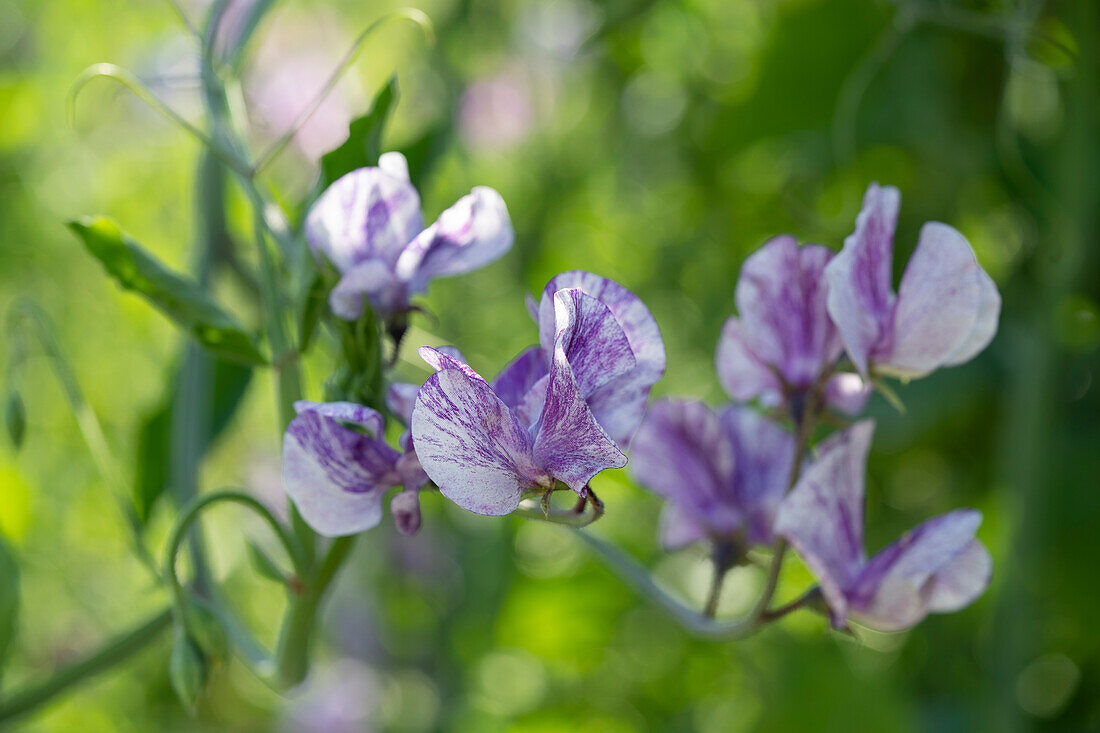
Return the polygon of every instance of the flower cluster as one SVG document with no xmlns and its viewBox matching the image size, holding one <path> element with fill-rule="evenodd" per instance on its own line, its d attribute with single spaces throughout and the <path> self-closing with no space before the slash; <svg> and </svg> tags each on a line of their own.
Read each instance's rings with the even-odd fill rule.
<svg viewBox="0 0 1100 733">
<path fill-rule="evenodd" d="M 871 185 L 855 227 L 840 253 L 787 236 L 775 237 L 745 261 L 735 292 L 738 315 L 724 323 L 716 354 L 717 375 L 733 402 L 715 410 L 699 402 L 665 398 L 646 410 L 651 388 L 665 370 L 665 351 L 656 321 L 638 297 L 616 282 L 581 270 L 558 274 L 528 306 L 538 330 L 538 344 L 521 352 L 489 383 L 454 348 L 420 348 L 421 358 L 435 371 L 422 385 L 399 383 L 389 386 L 386 408 L 408 426 L 395 448 L 385 442 L 383 414 L 352 402 L 301 403 L 284 439 L 284 481 L 305 521 L 322 534 L 334 536 L 357 533 L 379 524 L 385 492 L 400 485 L 390 509 L 401 532 L 414 535 L 420 525 L 419 492 L 431 486 L 463 509 L 490 517 L 513 513 L 527 498 L 547 498 L 558 488 L 576 492 L 583 507 L 596 473 L 626 466 L 629 450 L 636 480 L 667 500 L 660 528 L 663 545 L 672 550 L 705 539 L 713 544 L 718 573 L 745 559 L 751 546 L 772 545 L 776 570 L 789 543 L 816 575 L 833 624 L 842 628 L 850 618 L 883 629 L 907 628 L 931 612 L 953 611 L 972 602 L 988 584 L 992 560 L 975 537 L 981 515 L 966 509 L 929 520 L 869 560 L 863 546 L 864 469 L 874 427 L 867 419 L 815 443 L 829 411 L 848 418 L 860 414 L 882 376 L 916 377 L 971 359 L 988 344 L 997 328 L 999 293 L 961 234 L 944 224 L 926 223 L 896 295 L 892 288 L 892 252 L 899 197 L 896 189 Z M 344 321 L 362 318 L 364 298 L 382 318 L 401 316 L 431 277 L 468 271 L 498 257 L 513 241 L 505 205 L 492 189 L 476 188 L 425 230 L 401 157 L 387 153 L 379 166 L 349 173 L 325 192 L 307 218 L 307 233 L 313 251 L 342 273 L 329 298 L 333 314 Z"/>
</svg>

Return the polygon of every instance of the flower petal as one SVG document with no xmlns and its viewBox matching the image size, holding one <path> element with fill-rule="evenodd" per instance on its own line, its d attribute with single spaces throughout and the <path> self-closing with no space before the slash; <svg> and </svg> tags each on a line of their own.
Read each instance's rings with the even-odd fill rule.
<svg viewBox="0 0 1100 733">
<path fill-rule="evenodd" d="M 723 326 L 716 353 L 716 369 L 720 382 L 727 393 L 735 400 L 742 401 L 758 399 L 765 405 L 774 407 L 782 403 L 783 398 L 782 387 L 778 376 L 754 355 L 748 344 L 744 326 L 741 320 L 736 317 L 730 317 Z"/>
<path fill-rule="evenodd" d="M 387 159 L 386 167 L 367 167 L 350 172 L 333 183 L 319 198 L 307 216 L 305 227 L 306 238 L 316 257 L 323 256 L 341 272 L 346 272 L 359 263 L 371 259 L 378 259 L 392 268 L 401 252 L 424 227 L 419 196 L 406 177 L 400 177 L 394 159 Z"/>
<path fill-rule="evenodd" d="M 401 254 L 396 264 L 397 277 L 410 284 L 412 292 L 422 292 L 430 278 L 462 274 L 482 267 L 496 260 L 511 248 L 514 241 L 514 232 L 505 204 L 499 193 L 489 187 L 479 186 L 442 213 L 437 221 L 417 236 Z"/>
<path fill-rule="evenodd" d="M 563 349 L 582 397 L 586 398 L 612 380 L 634 369 L 636 361 L 625 333 L 607 306 L 578 288 L 560 290 L 554 295 L 558 346 Z"/>
<path fill-rule="evenodd" d="M 526 429 L 484 381 L 459 368 L 444 368 L 431 376 L 419 390 L 412 416 L 411 429 L 418 458 L 425 472 L 436 484 L 443 495 L 468 511 L 491 516 L 508 514 L 517 508 L 524 492 L 537 486 L 549 487 L 550 479 L 534 463 L 530 436 Z"/>
<path fill-rule="evenodd" d="M 749 408 L 732 405 L 721 412 L 719 419 L 734 452 L 733 497 L 746 518 L 747 539 L 754 544 L 767 544 L 773 542 L 773 528 L 775 516 L 787 488 L 795 453 L 795 441 L 793 435 L 774 421 Z"/>
<path fill-rule="evenodd" d="M 832 437 L 822 445 L 817 459 L 806 468 L 796 485 L 780 505 L 775 524 L 775 532 L 790 541 L 819 581 L 825 599 L 832 610 L 834 624 L 841 625 L 848 614 L 847 589 L 856 579 L 864 563 L 863 530 L 864 473 L 874 427 L 873 421 L 865 420 Z"/>
<path fill-rule="evenodd" d="M 467 364 L 459 351 L 453 347 L 446 346 L 435 348 L 427 346 L 418 348 L 418 353 L 424 361 L 437 371 L 448 369 L 459 369 L 472 378 L 482 382 L 486 381 Z"/>
<path fill-rule="evenodd" d="M 659 520 L 658 533 L 663 547 L 669 551 L 677 550 L 707 538 L 708 534 L 706 529 L 676 504 L 666 503 L 662 511 Z"/>
<path fill-rule="evenodd" d="M 968 242 L 962 234 L 948 225 L 930 221 L 922 227 L 917 246 L 905 269 L 900 285 L 889 340 L 873 356 L 880 371 L 907 376 L 922 376 L 947 363 L 955 353 L 972 351 L 974 345 L 967 341 L 977 327 L 979 340 L 992 337 L 989 327 L 990 303 L 983 304 L 983 273 Z M 986 321 L 977 323 L 984 304 Z"/>
<path fill-rule="evenodd" d="M 743 524 L 744 512 L 733 491 L 733 480 L 735 465 L 734 450 L 727 433 L 717 416 L 702 403 L 678 400 L 662 400 L 653 404 L 634 437 L 631 450 L 631 473 L 639 483 L 677 507 L 680 514 L 689 517 L 694 525 L 704 528 L 708 534 L 719 537 L 731 535 Z"/>
<path fill-rule="evenodd" d="M 860 373 L 866 376 L 868 358 L 881 337 L 893 307 L 895 297 L 892 291 L 893 240 L 900 203 L 900 193 L 896 188 L 872 183 L 865 195 L 862 209 L 857 218 L 855 231 L 845 239 L 843 250 L 831 260 L 824 270 L 828 288 L 827 309 L 838 329 L 847 352 Z"/>
<path fill-rule="evenodd" d="M 364 427 L 373 438 L 380 438 L 384 436 L 384 418 L 379 412 L 371 408 L 347 401 L 329 402 L 316 402 L 304 400 L 294 402 L 294 408 L 297 414 L 312 411 L 344 423 L 350 423 Z"/>
<path fill-rule="evenodd" d="M 868 563 L 849 592 L 852 611 L 862 623 L 884 631 L 908 628 L 923 619 L 931 609 L 931 600 L 935 598 L 947 610 L 954 610 L 971 601 L 984 590 L 990 565 L 973 549 L 974 535 L 981 522 L 981 514 L 974 510 L 958 510 L 926 521 L 880 552 Z M 944 582 L 936 598 L 937 578 L 940 573 L 945 573 Z"/>
<path fill-rule="evenodd" d="M 835 374 L 826 382 L 825 391 L 825 401 L 826 405 L 849 415 L 857 415 L 862 412 L 868 401 L 873 389 L 871 383 L 865 380 L 858 374 L 846 372 Z"/>
<path fill-rule="evenodd" d="M 291 421 L 284 436 L 283 449 L 283 481 L 287 492 L 305 520 L 316 532 L 329 537 L 351 535 L 378 525 L 382 515 L 381 503 L 384 491 L 399 482 L 395 469 L 398 453 L 380 440 L 342 426 L 336 420 L 314 409 L 306 409 Z"/>
<path fill-rule="evenodd" d="M 607 468 L 620 468 L 626 465 L 627 458 L 599 424 L 581 394 L 565 351 L 565 335 L 557 341 L 547 383 L 545 403 L 539 421 L 535 440 L 534 453 L 537 463 L 554 478 L 563 481 L 578 494 L 582 494 L 588 481 L 596 474 Z"/>
<path fill-rule="evenodd" d="M 978 355 L 992 340 L 997 331 L 1001 306 L 1001 297 L 991 277 L 983 270 L 979 270 L 979 302 L 978 315 L 973 328 L 959 346 L 944 362 L 944 366 L 955 366 L 966 362 Z"/>
<path fill-rule="evenodd" d="M 829 249 L 818 245 L 799 246 L 795 238 L 787 235 L 773 238 L 744 262 L 737 285 L 735 296 L 746 342 L 756 358 L 777 370 L 789 385 L 805 388 L 813 384 L 823 369 L 838 358 L 842 349 L 841 340 L 826 310 L 826 288 L 823 271 L 833 254 Z"/>
<path fill-rule="evenodd" d="M 504 403 L 514 410 L 520 405 L 535 383 L 548 374 L 540 347 L 534 346 L 523 351 L 515 359 L 502 369 L 492 384 L 493 390 Z"/>
<path fill-rule="evenodd" d="M 407 425 L 410 423 L 412 411 L 415 404 L 416 395 L 421 385 L 411 383 L 392 383 L 387 391 L 386 400 L 386 407 Z"/>
<path fill-rule="evenodd" d="M 980 596 L 989 585 L 992 571 L 992 557 L 982 543 L 974 539 L 960 554 L 933 577 L 928 598 L 928 607 L 930 612 L 941 613 L 954 612 L 968 606 Z"/>
<path fill-rule="evenodd" d="M 389 312 L 402 309 L 407 303 L 407 293 L 403 284 L 396 280 L 392 272 L 380 259 L 369 259 L 351 267 L 340 279 L 329 295 L 329 304 L 332 311 L 339 318 L 349 321 L 357 321 L 363 315 L 363 297 L 366 296 L 371 305 L 382 312 Z"/>
</svg>

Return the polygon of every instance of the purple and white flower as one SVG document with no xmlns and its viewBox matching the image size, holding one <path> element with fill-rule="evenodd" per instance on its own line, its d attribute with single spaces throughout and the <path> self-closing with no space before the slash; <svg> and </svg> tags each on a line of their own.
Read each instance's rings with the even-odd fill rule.
<svg viewBox="0 0 1100 733">
<path fill-rule="evenodd" d="M 414 455 L 397 451 L 384 442 L 384 417 L 374 409 L 347 402 L 320 403 L 301 401 L 294 405 L 298 413 L 285 432 L 283 446 L 283 480 L 285 489 L 307 523 L 321 535 L 331 537 L 355 534 L 376 526 L 381 521 L 383 496 L 390 488 L 403 485 L 406 491 L 415 491 L 427 481 Z M 405 531 L 412 520 L 394 514 L 400 530 Z M 419 527 L 419 511 L 414 524 Z"/>
<path fill-rule="evenodd" d="M 419 353 L 436 371 L 418 391 L 410 429 L 421 466 L 445 496 L 470 512 L 493 516 L 514 512 L 525 495 L 552 489 L 558 481 L 585 497 L 589 480 L 603 469 L 624 467 L 627 458 L 589 406 L 593 396 L 638 368 L 640 344 L 636 350 L 623 319 L 614 312 L 624 301 L 607 302 L 577 286 L 553 292 L 551 358 L 547 369 L 537 351 L 527 351 L 503 371 L 492 387 L 463 361 L 430 348 L 422 348 Z"/>
<path fill-rule="evenodd" d="M 835 627 L 843 627 L 849 618 L 884 631 L 899 630 L 913 626 L 930 613 L 952 612 L 964 608 L 980 596 L 989 583 L 993 561 L 985 547 L 974 537 L 982 518 L 977 510 L 957 510 L 926 521 L 868 560 L 865 553 L 863 535 L 864 474 L 873 431 L 873 422 L 863 421 L 823 443 L 818 458 L 812 463 L 779 508 L 774 531 L 789 540 L 818 579 Z"/>
<path fill-rule="evenodd" d="M 921 377 L 942 366 L 954 366 L 970 360 L 988 345 L 997 329 L 1001 300 L 994 282 L 978 263 L 973 250 L 963 234 L 945 224 L 930 221 L 922 227 L 915 250 L 904 271 L 897 294 L 892 291 L 893 243 L 901 195 L 896 188 L 870 184 L 853 232 L 845 241 L 843 249 L 824 269 L 828 286 L 828 311 L 838 328 L 847 353 L 861 374 L 877 373 L 908 378 Z"/>
<path fill-rule="evenodd" d="M 772 421 L 745 407 L 728 406 L 716 414 L 699 401 L 663 400 L 653 405 L 635 436 L 631 449 L 632 472 L 639 482 L 668 501 L 661 519 L 662 543 L 671 550 L 705 539 L 736 544 L 770 544 L 774 539 L 772 531 L 774 516 L 786 489 L 795 452 L 793 436 Z"/>
<path fill-rule="evenodd" d="M 328 297 L 332 311 L 343 320 L 357 320 L 362 313 L 364 296 L 377 311 L 387 314 L 408 310 L 411 297 L 424 291 L 432 278 L 462 274 L 487 265 L 502 256 L 513 245 L 514 233 L 505 205 L 499 193 L 489 187 L 476 187 L 443 213 L 431 226 L 425 228 L 418 193 L 410 183 L 406 159 L 398 152 L 380 155 L 379 166 L 359 169 L 336 180 L 315 203 L 306 220 L 306 237 L 315 256 L 331 263 L 342 276 Z"/>
<path fill-rule="evenodd" d="M 833 254 L 828 248 L 818 245 L 799 245 L 795 237 L 784 235 L 772 239 L 745 261 L 734 293 L 739 316 L 730 317 L 724 325 L 716 353 L 716 366 L 720 381 L 728 394 L 737 401 L 758 400 L 767 407 L 777 407 L 800 402 L 836 364 L 842 352 L 842 341 L 826 309 L 826 282 L 823 274 Z M 849 414 L 860 413 L 870 394 L 869 386 L 857 375 L 841 373 L 830 376 L 824 387 L 825 403 Z"/>
</svg>

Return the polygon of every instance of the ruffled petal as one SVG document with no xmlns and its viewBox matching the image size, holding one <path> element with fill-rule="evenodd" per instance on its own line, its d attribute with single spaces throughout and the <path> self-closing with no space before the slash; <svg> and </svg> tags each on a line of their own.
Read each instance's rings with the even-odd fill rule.
<svg viewBox="0 0 1100 733">
<path fill-rule="evenodd" d="M 829 378 L 826 383 L 824 399 L 826 405 L 848 415 L 858 415 L 863 411 L 869 399 L 873 389 L 871 383 L 863 379 L 860 375 L 853 373 L 838 373 Z"/>
<path fill-rule="evenodd" d="M 855 231 L 845 239 L 842 251 L 829 262 L 824 271 L 828 289 L 827 309 L 839 331 L 847 353 L 861 374 L 867 375 L 868 359 L 882 336 L 892 311 L 895 297 L 892 290 L 893 241 L 900 204 L 900 193 L 896 188 L 872 183 L 865 195 L 862 209 L 857 218 Z"/>
<path fill-rule="evenodd" d="M 846 591 L 856 579 L 864 564 L 863 529 L 864 474 L 874 426 L 872 421 L 865 420 L 832 437 L 821 446 L 817 459 L 805 469 L 795 487 L 781 503 L 775 522 L 775 533 L 784 537 L 793 545 L 820 583 L 824 597 L 832 611 L 834 624 L 841 625 L 848 614 L 848 601 Z"/>
<path fill-rule="evenodd" d="M 818 245 L 801 246 L 791 235 L 773 238 L 744 262 L 737 285 L 735 297 L 745 340 L 756 358 L 778 371 L 789 385 L 805 388 L 813 384 L 823 369 L 839 357 L 842 347 L 839 336 L 826 310 L 826 288 L 823 271 L 833 254 L 829 249 Z"/>
<path fill-rule="evenodd" d="M 525 491 L 539 486 L 548 487 L 551 479 L 534 462 L 530 437 L 526 429 L 483 380 L 460 368 L 444 368 L 431 376 L 419 390 L 412 416 L 411 428 L 418 459 L 425 472 L 436 484 L 443 495 L 463 508 L 475 513 L 492 516 L 508 514 L 517 508 Z"/>
<path fill-rule="evenodd" d="M 734 501 L 744 514 L 746 521 L 747 539 L 753 544 L 769 544 L 774 540 L 773 529 L 775 515 L 786 491 L 795 454 L 795 441 L 793 435 L 774 421 L 749 408 L 732 406 L 722 411 L 719 418 L 729 444 L 733 447 L 734 469 L 732 485 Z"/>
<path fill-rule="evenodd" d="M 489 187 L 477 187 L 440 215 L 439 219 L 415 238 L 401 254 L 396 264 L 397 277 L 410 284 L 412 292 L 422 292 L 430 278 L 462 274 L 482 267 L 496 260 L 511 248 L 514 241 L 514 232 L 505 204 L 499 193 Z"/>
<path fill-rule="evenodd" d="M 534 385 L 548 373 L 541 350 L 538 346 L 528 348 L 522 352 L 511 362 L 502 369 L 492 384 L 493 390 L 504 403 L 514 410 L 521 404 Z"/>
<path fill-rule="evenodd" d="M 744 401 L 759 399 L 763 404 L 773 407 L 782 403 L 783 396 L 781 383 L 775 372 L 757 358 L 749 347 L 743 323 L 736 317 L 730 317 L 723 326 L 715 357 L 716 369 L 720 382 L 729 396 L 735 400 Z"/>
<path fill-rule="evenodd" d="M 968 242 L 962 234 L 948 225 L 930 221 L 922 227 L 917 246 L 907 265 L 900 284 L 891 330 L 884 344 L 873 354 L 876 368 L 882 372 L 911 377 L 922 376 L 945 364 L 955 352 L 972 350 L 968 338 L 978 325 L 978 318 L 982 308 L 983 282 L 982 271 Z"/>
<path fill-rule="evenodd" d="M 635 368 L 636 361 L 624 331 L 607 306 L 578 288 L 572 288 L 555 292 L 555 319 L 557 330 L 557 343 L 564 352 L 582 397 L 587 398 L 604 385 Z"/>
<path fill-rule="evenodd" d="M 342 426 L 338 421 L 314 409 L 305 409 L 288 425 L 283 444 L 283 481 L 288 494 L 307 523 L 321 535 L 330 537 L 354 534 L 373 527 L 380 521 L 382 513 L 381 503 L 384 491 L 400 482 L 394 467 L 400 454 L 376 438 Z"/>
<path fill-rule="evenodd" d="M 404 178 L 394 172 L 400 173 L 393 158 L 389 158 L 385 167 L 367 167 L 350 172 L 336 181 L 321 195 L 308 214 L 305 226 L 306 238 L 315 256 L 326 258 L 341 272 L 346 272 L 359 263 L 371 259 L 380 260 L 392 268 L 401 252 L 424 228 L 419 196 L 408 180 L 406 166 Z"/>
<path fill-rule="evenodd" d="M 904 629 L 916 624 L 926 616 L 934 599 L 946 610 L 956 610 L 977 597 L 987 584 L 990 565 L 986 561 L 988 555 L 974 549 L 974 536 L 981 522 L 981 514 L 974 510 L 957 510 L 925 522 L 879 553 L 868 563 L 848 592 L 852 612 L 861 622 L 884 631 Z M 937 591 L 937 580 L 942 572 L 944 581 Z"/>
<path fill-rule="evenodd" d="M 633 440 L 631 452 L 631 472 L 639 483 L 677 507 L 679 514 L 690 517 L 693 525 L 705 528 L 708 534 L 715 536 L 731 536 L 741 525 L 744 518 L 743 508 L 737 503 L 733 488 L 735 462 L 733 446 L 718 417 L 702 403 L 677 400 L 662 400 L 655 403 L 647 413 Z"/>
<path fill-rule="evenodd" d="M 363 314 L 363 298 L 366 297 L 373 307 L 382 312 L 390 312 L 400 310 L 407 306 L 407 292 L 405 286 L 395 278 L 392 272 L 385 263 L 377 259 L 370 259 L 357 264 L 349 269 L 329 293 L 329 305 L 333 313 L 342 320 L 357 321 Z"/>
</svg>

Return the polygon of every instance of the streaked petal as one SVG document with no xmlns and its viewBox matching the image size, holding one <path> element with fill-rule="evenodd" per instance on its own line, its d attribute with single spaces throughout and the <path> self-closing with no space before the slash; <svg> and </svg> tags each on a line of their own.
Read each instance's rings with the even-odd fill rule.
<svg viewBox="0 0 1100 733">
<path fill-rule="evenodd" d="M 513 410 L 522 423 L 530 427 L 535 426 L 541 416 L 546 400 L 546 396 L 549 383 L 549 374 L 547 373 L 531 386 L 520 402 Z"/>
<path fill-rule="evenodd" d="M 846 350 L 860 373 L 866 375 L 868 358 L 882 336 L 893 307 L 894 297 L 892 290 L 893 241 L 900 204 L 900 192 L 894 187 L 883 187 L 873 183 L 867 190 L 854 232 L 846 238 L 841 252 L 830 261 L 824 270 L 828 288 L 827 309 L 840 333 Z"/>
<path fill-rule="evenodd" d="M 945 361 L 943 366 L 954 366 L 967 362 L 979 354 L 992 340 L 998 328 L 1001 305 L 1001 297 L 992 279 L 985 271 L 979 269 L 979 305 L 977 318 L 973 327 L 968 335 Z"/>
<path fill-rule="evenodd" d="M 789 385 L 808 388 L 815 381 L 823 369 L 839 357 L 842 347 L 840 338 L 826 310 L 826 285 L 822 272 L 834 253 L 819 245 L 799 246 L 797 240 L 787 235 L 772 239 L 747 259 L 742 267 L 736 290 L 735 297 L 745 339 L 755 357 L 778 371 Z"/>
<path fill-rule="evenodd" d="M 379 440 L 342 426 L 334 419 L 308 408 L 292 420 L 285 433 L 283 445 L 283 481 L 287 492 L 305 520 L 316 532 L 329 537 L 351 535 L 378 525 L 382 514 L 381 503 L 384 491 L 399 481 L 394 467 L 399 454 Z"/>
<path fill-rule="evenodd" d="M 930 600 L 935 597 L 936 579 L 941 572 L 946 573 L 938 601 L 948 610 L 957 610 L 961 601 L 971 602 L 983 590 L 988 579 L 989 565 L 972 548 L 975 533 L 981 522 L 981 514 L 973 510 L 958 510 L 926 521 L 880 552 L 866 565 L 849 592 L 852 612 L 864 623 L 882 630 L 898 630 L 912 626 L 924 618 L 930 610 Z"/>
<path fill-rule="evenodd" d="M 732 406 L 722 411 L 719 418 L 728 441 L 733 447 L 734 468 L 732 486 L 734 500 L 745 516 L 748 541 L 757 544 L 767 544 L 772 542 L 775 515 L 787 489 L 795 453 L 795 437 L 774 421 L 749 408 Z"/>
<path fill-rule="evenodd" d="M 305 226 L 306 238 L 315 255 L 324 257 L 343 273 L 357 264 L 370 259 L 379 259 L 392 268 L 401 252 L 424 227 L 419 196 L 406 177 L 395 176 L 396 166 L 388 163 L 386 167 L 371 167 L 355 170 L 338 179 L 321 195 L 308 214 Z"/>
<path fill-rule="evenodd" d="M 705 528 L 709 534 L 719 536 L 730 535 L 740 527 L 744 518 L 743 509 L 736 501 L 733 485 L 735 462 L 733 446 L 718 417 L 702 403 L 677 400 L 661 400 L 653 404 L 634 437 L 631 450 L 631 473 L 640 484 L 667 500 L 692 519 L 693 524 Z"/>
<path fill-rule="evenodd" d="M 479 381 L 485 382 L 484 378 L 466 364 L 464 359 L 459 351 L 453 347 L 444 346 L 439 348 L 427 347 L 419 347 L 418 353 L 424 361 L 437 371 L 445 369 L 459 369 L 470 377 Z"/>
<path fill-rule="evenodd" d="M 479 514 L 494 516 L 508 514 L 517 508 L 524 492 L 537 486 L 549 486 L 550 480 L 534 463 L 530 436 L 526 429 L 484 381 L 458 368 L 445 368 L 430 376 L 419 391 L 413 412 L 411 428 L 417 456 L 424 471 L 436 484 L 443 495 L 463 508 Z"/>
<path fill-rule="evenodd" d="M 973 350 L 968 338 L 978 325 L 978 318 L 983 306 L 983 274 L 968 241 L 956 230 L 945 224 L 930 222 L 922 227 L 917 246 L 907 265 L 900 284 L 891 331 L 883 349 L 876 350 L 874 357 L 879 370 L 909 376 L 921 376 L 946 363 L 956 352 Z M 992 337 L 989 329 L 984 322 L 979 329 L 979 337 Z"/>
<path fill-rule="evenodd" d="M 557 342 L 569 363 L 582 398 L 586 398 L 612 380 L 634 369 L 636 361 L 625 333 L 607 306 L 578 288 L 572 288 L 555 292 L 555 320 L 557 327 Z"/>
<path fill-rule="evenodd" d="M 499 193 L 489 187 L 476 188 L 442 213 L 437 221 L 417 236 L 401 254 L 396 265 L 396 272 L 399 278 L 409 283 L 414 292 L 422 292 L 430 278 L 462 274 L 482 267 L 496 260 L 511 248 L 514 241 L 514 233 L 505 204 Z"/>
<path fill-rule="evenodd" d="M 839 373 L 834 375 L 826 382 L 825 393 L 825 402 L 827 406 L 849 415 L 857 415 L 863 411 L 871 395 L 873 388 L 870 382 L 864 380 L 860 375 L 853 373 Z"/>
<path fill-rule="evenodd" d="M 312 411 L 344 423 L 350 423 L 363 427 L 372 437 L 379 438 L 384 436 L 384 417 L 374 409 L 354 403 L 345 401 L 331 402 L 316 402 L 305 400 L 299 400 L 294 403 L 294 408 L 297 414 Z"/>
<path fill-rule="evenodd" d="M 742 321 L 736 317 L 730 317 L 724 324 L 716 352 L 716 370 L 721 384 L 730 397 L 739 401 L 758 399 L 767 406 L 778 406 L 783 400 L 781 383 L 776 374 L 754 355 L 747 342 L 745 331 Z"/>
<path fill-rule="evenodd" d="M 548 374 L 541 348 L 534 346 L 523 351 L 511 362 L 502 369 L 492 384 L 493 390 L 504 403 L 514 410 L 522 403 L 534 384 Z"/>
<path fill-rule="evenodd" d="M 834 624 L 842 624 L 848 613 L 847 589 L 856 579 L 864 563 L 863 534 L 863 509 L 866 461 L 874 428 L 873 421 L 865 420 L 830 438 L 820 448 L 818 457 L 805 470 L 794 488 L 781 503 L 775 523 L 775 533 L 784 537 L 793 545 L 820 583 L 824 597 L 832 610 Z"/>
</svg>

